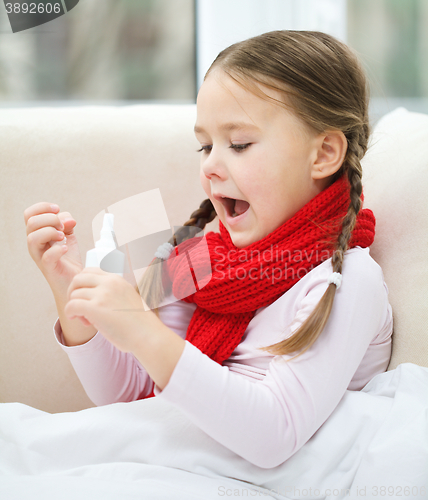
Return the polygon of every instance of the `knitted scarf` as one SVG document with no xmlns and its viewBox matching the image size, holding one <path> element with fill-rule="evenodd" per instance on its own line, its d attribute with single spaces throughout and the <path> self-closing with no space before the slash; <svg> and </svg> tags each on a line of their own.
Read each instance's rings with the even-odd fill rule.
<svg viewBox="0 0 428 500">
<path fill-rule="evenodd" d="M 175 297 L 197 305 L 187 330 L 186 339 L 219 364 L 228 359 L 239 343 L 257 309 L 270 305 L 280 297 L 311 270 L 322 262 L 332 257 L 343 220 L 350 203 L 350 186 L 346 176 L 342 176 L 312 199 L 293 216 L 266 237 L 241 249 L 234 245 L 225 226 L 219 221 L 219 233 L 209 232 L 201 238 L 192 238 L 177 245 L 165 263 Z M 356 224 L 347 248 L 370 246 L 374 240 L 375 230 L 375 217 L 370 209 L 361 209 L 358 214 Z M 207 246 L 211 265 L 207 271 Z M 206 239 L 206 245 L 198 244 Z M 208 276 L 204 283 L 203 276 Z"/>
</svg>

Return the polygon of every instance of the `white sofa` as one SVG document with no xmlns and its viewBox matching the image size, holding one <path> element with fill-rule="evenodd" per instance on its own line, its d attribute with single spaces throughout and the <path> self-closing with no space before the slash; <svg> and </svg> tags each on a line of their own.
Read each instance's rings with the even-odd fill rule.
<svg viewBox="0 0 428 500">
<path fill-rule="evenodd" d="M 121 107 L 97 107 L 10 109 L 0 111 L 1 140 L 0 145 L 1 234 L 3 243 L 1 247 L 0 384 L 0 400 L 4 402 L 20 402 L 51 413 L 75 411 L 94 406 L 87 397 L 65 354 L 55 341 L 52 328 L 57 314 L 50 288 L 28 254 L 23 213 L 27 207 L 39 201 L 59 203 L 61 211 L 69 211 L 77 221 L 76 231 L 82 256 L 93 246 L 92 219 L 102 210 L 118 201 L 155 188 L 160 189 L 171 227 L 183 224 L 206 196 L 199 182 L 199 157 L 196 152 L 198 145 L 193 133 L 196 111 L 195 105 L 136 105 Z M 428 116 L 399 108 L 382 118 L 376 127 L 369 150 L 363 161 L 365 206 L 373 210 L 377 219 L 376 237 L 370 253 L 383 268 L 394 316 L 393 352 L 389 371 L 405 361 L 428 367 Z M 215 219 L 205 230 L 219 230 Z"/>
</svg>

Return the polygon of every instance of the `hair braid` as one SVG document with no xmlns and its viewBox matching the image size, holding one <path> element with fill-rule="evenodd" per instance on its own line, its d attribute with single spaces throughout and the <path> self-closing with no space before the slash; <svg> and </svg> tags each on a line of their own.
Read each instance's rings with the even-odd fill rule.
<svg viewBox="0 0 428 500">
<path fill-rule="evenodd" d="M 347 175 L 350 185 L 350 202 L 347 213 L 342 222 L 342 228 L 337 240 L 337 245 L 332 257 L 332 271 L 342 273 L 343 259 L 355 226 L 357 216 L 362 204 L 361 196 L 362 192 L 362 169 L 360 160 L 366 152 L 369 130 L 368 125 L 362 134 L 348 141 L 348 150 L 343 165 L 337 174 Z M 327 322 L 332 308 L 337 287 L 331 282 L 313 311 L 297 330 L 289 337 L 284 340 L 273 345 L 260 348 L 262 350 L 268 351 L 274 354 L 287 354 L 300 351 L 297 355 L 287 361 L 298 357 L 311 347 L 321 333 Z"/>
<path fill-rule="evenodd" d="M 342 230 L 338 237 L 338 242 L 336 250 L 332 257 L 333 272 L 342 272 L 343 259 L 356 222 L 356 219 L 362 204 L 361 196 L 362 190 L 362 170 L 360 160 L 364 154 L 366 148 L 360 145 L 358 138 L 348 141 L 348 147 L 347 156 L 345 159 L 345 173 L 347 174 L 350 186 L 350 204 L 346 215 L 342 224 Z"/>
<path fill-rule="evenodd" d="M 158 306 L 163 300 L 167 291 L 164 288 L 162 280 L 162 259 L 155 257 L 148 267 L 136 288 L 136 290 L 145 302 L 155 313 L 159 317 Z M 200 207 L 192 213 L 190 217 L 167 242 L 174 246 L 174 247 L 191 238 L 205 228 L 206 224 L 212 221 L 217 215 L 213 205 L 210 199 L 205 199 L 200 205 Z"/>
<path fill-rule="evenodd" d="M 212 221 L 217 215 L 214 207 L 210 199 L 208 198 L 201 203 L 199 208 L 191 214 L 190 219 L 184 223 L 184 226 L 194 226 L 204 230 L 206 224 Z"/>
</svg>

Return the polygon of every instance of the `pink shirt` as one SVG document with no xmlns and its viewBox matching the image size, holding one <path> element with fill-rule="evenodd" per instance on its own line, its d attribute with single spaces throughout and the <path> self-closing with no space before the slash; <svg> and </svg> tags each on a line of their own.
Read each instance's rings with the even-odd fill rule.
<svg viewBox="0 0 428 500">
<path fill-rule="evenodd" d="M 388 291 L 381 268 L 371 257 L 367 248 L 356 247 L 347 251 L 344 258 L 341 287 L 337 290 L 329 320 L 320 336 L 311 348 L 294 361 L 286 362 L 292 355 L 274 355 L 256 348 L 275 343 L 291 335 L 312 311 L 327 288 L 327 280 L 332 272 L 331 259 L 325 261 L 310 272 L 272 304 L 257 310 L 240 343 L 227 361 L 219 365 L 187 341 L 183 352 L 166 387 L 161 391 L 155 385 L 154 394 L 180 408 L 193 422 L 214 439 L 250 462 L 262 468 L 270 468 L 281 464 L 301 448 L 331 414 L 347 390 L 361 390 L 376 374 L 386 371 L 391 356 L 392 312 L 388 299 Z M 106 340 L 100 332 L 84 345 L 66 347 L 58 319 L 54 327 L 56 339 L 68 356 L 89 398 L 98 406 L 118 402 L 128 402 L 143 398 L 152 391 L 153 383 L 144 368 L 132 354 L 121 352 Z M 186 331 L 196 305 L 178 301 L 159 308 L 161 320 L 184 339 Z"/>
</svg>

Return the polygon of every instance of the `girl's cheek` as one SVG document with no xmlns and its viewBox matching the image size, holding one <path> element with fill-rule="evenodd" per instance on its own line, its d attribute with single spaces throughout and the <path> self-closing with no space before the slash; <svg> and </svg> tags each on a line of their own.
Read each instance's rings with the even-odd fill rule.
<svg viewBox="0 0 428 500">
<path fill-rule="evenodd" d="M 210 197 L 210 185 L 209 180 L 205 175 L 201 167 L 200 172 L 200 181 L 203 188 L 208 197 L 209 195 Z"/>
</svg>

